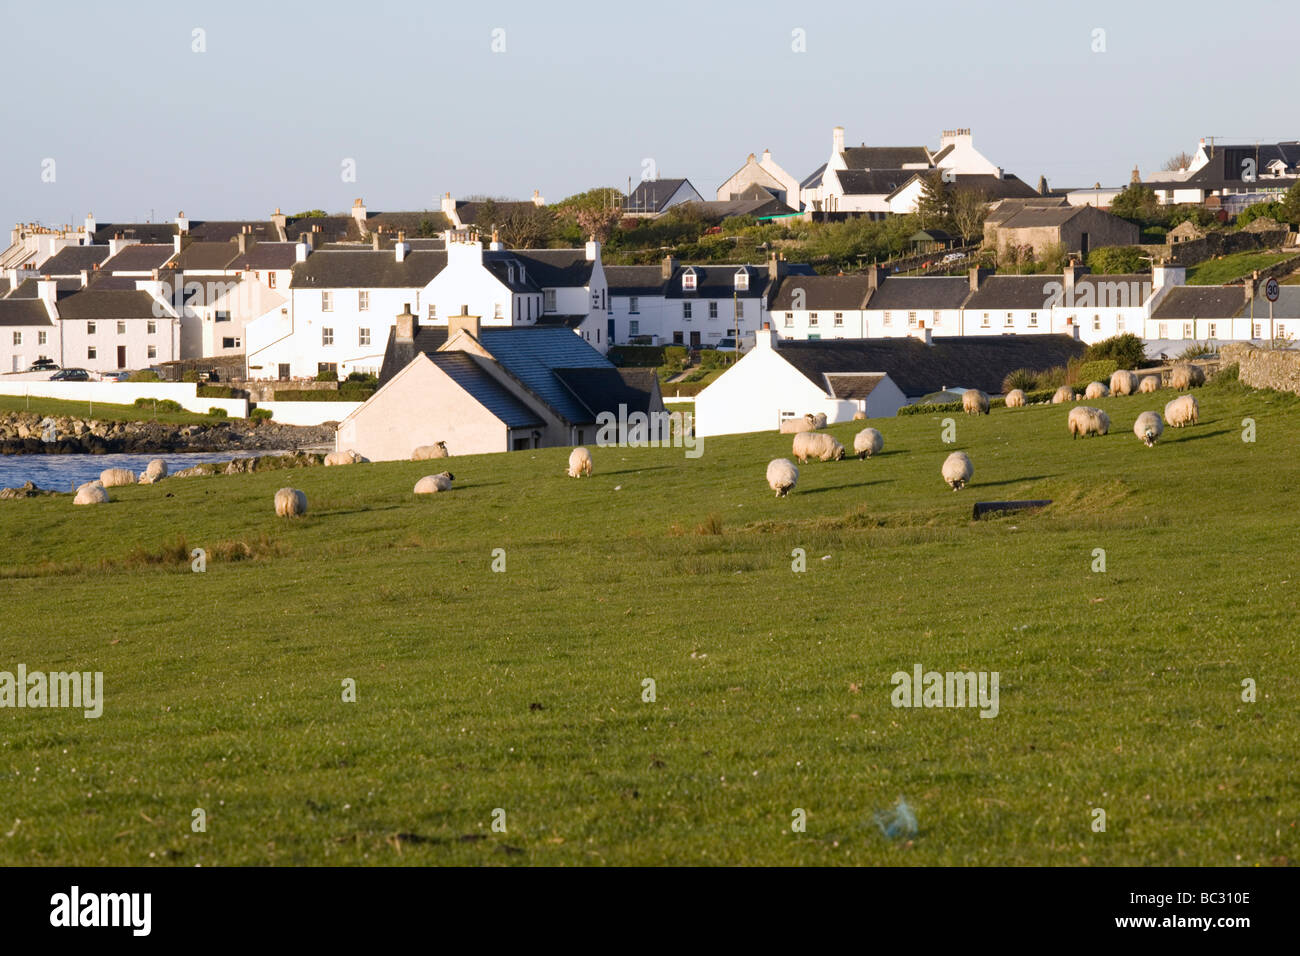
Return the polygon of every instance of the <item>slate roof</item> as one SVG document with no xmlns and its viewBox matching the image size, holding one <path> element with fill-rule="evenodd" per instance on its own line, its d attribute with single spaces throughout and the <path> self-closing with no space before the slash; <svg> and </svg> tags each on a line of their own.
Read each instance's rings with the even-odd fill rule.
<svg viewBox="0 0 1300 956">
<path fill-rule="evenodd" d="M 1181 286 L 1170 289 L 1150 317 L 1156 320 L 1212 318 L 1229 318 L 1238 316 L 1249 309 L 1244 286 Z M 1256 314 L 1267 316 L 1267 300 L 1261 297 L 1262 309 L 1257 303 Z"/>
<path fill-rule="evenodd" d="M 975 387 L 994 395 L 1000 392 L 1003 378 L 1014 369 L 1064 366 L 1070 358 L 1083 355 L 1085 345 L 1065 335 L 1028 335 L 1024 336 L 987 336 L 935 337 L 931 346 L 911 337 L 874 339 L 778 340 L 777 353 L 821 389 L 828 389 L 825 375 L 859 372 L 886 373 L 907 396 L 920 397 L 948 386 Z"/>
<path fill-rule="evenodd" d="M 541 425 L 541 419 L 500 384 L 482 367 L 483 359 L 467 352 L 451 351 L 430 353 L 428 358 L 480 404 L 509 427 L 518 428 Z"/>
<path fill-rule="evenodd" d="M 504 201 L 456 201 L 456 217 L 465 225 L 473 224 L 489 230 L 494 223 L 499 224 L 512 214 L 525 213 L 538 208 L 531 200 L 516 201 L 512 200 Z M 489 202 L 497 208 L 495 214 L 491 217 L 493 221 L 478 221 L 488 207 Z"/>
<path fill-rule="evenodd" d="M 156 268 L 160 268 L 174 256 L 174 245 L 169 244 L 139 244 L 126 246 L 115 255 L 105 261 L 101 267 L 102 272 L 136 272 L 149 273 Z"/>
<path fill-rule="evenodd" d="M 793 276 L 787 275 L 777 280 L 769 296 L 769 311 L 810 310 L 858 310 L 863 308 L 870 293 L 868 277 L 864 275 L 820 276 Z M 795 298 L 802 291 L 801 304 L 795 305 Z"/>
<path fill-rule="evenodd" d="M 555 375 L 588 412 L 587 421 L 595 422 L 601 412 L 611 412 L 618 416 L 620 404 L 626 406 L 627 412 L 650 412 L 654 395 L 658 393 L 658 379 L 653 369 L 622 369 L 610 367 L 606 368 L 556 368 Z"/>
<path fill-rule="evenodd" d="M 40 326 L 53 326 L 43 302 L 38 299 L 22 299 L 6 298 L 0 300 L 0 326 L 13 327 Z"/>
<path fill-rule="evenodd" d="M 189 220 L 189 235 L 197 242 L 228 242 L 242 232 L 245 226 L 252 227 L 251 235 L 259 241 L 279 241 L 279 233 L 274 223 L 269 221 L 253 220 L 221 221 L 215 220 Z"/>
<path fill-rule="evenodd" d="M 633 190 L 626 201 L 624 208 L 630 212 L 659 212 L 664 209 L 666 204 L 684 184 L 690 185 L 688 180 L 683 178 L 641 181 Z"/>
<path fill-rule="evenodd" d="M 242 255 L 238 253 L 237 245 L 231 244 L 235 252 L 229 267 L 233 269 L 274 270 L 292 269 L 296 262 L 295 242 L 259 242 Z"/>
<path fill-rule="evenodd" d="M 1284 162 L 1293 174 L 1300 162 L 1300 143 L 1284 142 L 1275 144 L 1243 145 L 1216 145 L 1208 163 L 1183 181 L 1155 181 L 1142 184 L 1157 189 L 1183 189 L 1194 188 L 1204 190 L 1236 189 L 1251 186 L 1256 189 L 1288 188 L 1297 178 L 1293 175 L 1280 177 L 1262 176 L 1270 162 L 1277 160 Z M 1242 181 L 1245 160 L 1254 161 L 1257 177 L 1252 184 Z"/>
<path fill-rule="evenodd" d="M 770 280 L 765 266 L 732 264 L 678 266 L 665 287 L 665 297 L 671 299 L 721 299 L 735 297 L 747 299 L 760 298 L 767 288 Z M 749 272 L 748 289 L 735 289 L 735 277 L 738 270 L 744 268 Z M 682 277 L 688 268 L 696 274 L 696 290 L 684 291 Z"/>
<path fill-rule="evenodd" d="M 1138 307 L 1143 306 L 1154 290 L 1151 274 L 1086 274 L 1078 275 L 1075 281 L 1074 301 L 1082 303 L 1079 307 L 1086 308 L 1090 305 L 1103 308 L 1110 307 Z M 1061 306 L 1070 308 L 1069 301 L 1062 301 Z"/>
<path fill-rule="evenodd" d="M 967 190 L 980 192 L 989 200 L 1012 198 L 1028 199 L 1039 195 L 1034 188 L 1013 174 L 1007 174 L 1000 178 L 992 174 L 957 174 L 953 182 L 949 184 L 950 188 L 960 191 Z"/>
<path fill-rule="evenodd" d="M 1017 211 L 1010 217 L 1000 222 L 1000 228 L 1005 229 L 1048 227 L 1056 227 L 1064 224 L 1088 207 L 1067 205 L 1060 207 L 1027 206 Z"/>
<path fill-rule="evenodd" d="M 867 302 L 866 308 L 873 310 L 940 310 L 960 308 L 970 294 L 968 277 L 891 277 L 885 278 Z"/>
<path fill-rule="evenodd" d="M 930 154 L 924 146 L 904 147 L 867 147 L 862 146 L 846 148 L 842 154 L 848 170 L 899 170 L 906 164 L 919 164 L 930 165 Z"/>
<path fill-rule="evenodd" d="M 883 373 L 827 373 L 825 377 L 832 396 L 839 399 L 848 400 L 865 400 L 887 376 Z"/>
<path fill-rule="evenodd" d="M 97 223 L 92 242 L 105 245 L 120 232 L 124 238 L 137 240 L 142 243 L 172 243 L 178 227 L 172 222 L 160 223 Z"/>
<path fill-rule="evenodd" d="M 297 242 L 301 234 L 315 231 L 312 227 L 319 226 L 321 231 L 315 233 L 314 241 L 318 248 L 323 242 L 342 241 L 361 241 L 363 237 L 358 223 L 350 214 L 340 216 L 304 217 L 287 219 L 285 229 L 286 241 Z"/>
<path fill-rule="evenodd" d="M 828 163 L 823 163 L 800 183 L 801 189 L 809 188 L 813 188 L 819 184 L 827 167 Z"/>
<path fill-rule="evenodd" d="M 155 299 L 144 291 L 106 291 L 90 288 L 57 303 L 58 312 L 61 319 L 110 320 L 121 319 L 160 318 L 155 312 Z"/>
<path fill-rule="evenodd" d="M 888 195 L 911 180 L 914 171 L 894 168 L 883 168 L 869 170 L 857 169 L 839 170 L 835 172 L 843 193 L 853 195 Z"/>
<path fill-rule="evenodd" d="M 1059 275 L 1044 275 L 1019 276 L 997 275 L 986 277 L 977 291 L 969 295 L 965 302 L 965 310 L 970 311 L 982 311 L 1038 309 L 1049 310 L 1058 294 L 1057 289 L 1063 287 L 1063 277 Z"/>
<path fill-rule="evenodd" d="M 998 202 L 988 213 L 985 220 L 985 224 L 995 224 L 1003 222 L 1026 208 L 1032 207 L 1047 208 L 1066 207 L 1070 205 L 1066 197 L 1044 196 L 1038 196 L 1030 197 L 1026 196 L 1022 198 L 1014 197 L 1006 198 Z"/>
<path fill-rule="evenodd" d="M 11 291 L 9 291 L 6 297 L 14 299 L 34 299 L 39 298 L 38 280 L 34 278 L 27 278 Z M 80 290 L 81 286 L 80 278 L 55 278 L 56 300 Z"/>
<path fill-rule="evenodd" d="M 666 282 L 662 277 L 662 269 L 660 265 L 620 266 L 603 265 L 610 296 L 650 296 L 663 294 Z"/>
<path fill-rule="evenodd" d="M 352 251 L 324 250 L 311 253 L 305 262 L 294 265 L 291 287 L 328 289 L 341 288 L 422 288 L 446 266 L 447 256 L 443 251 L 411 251 L 400 264 L 391 250 L 374 251 L 366 247 Z"/>
<path fill-rule="evenodd" d="M 176 268 L 183 270 L 198 270 L 213 271 L 226 269 L 238 250 L 236 244 L 226 241 L 214 242 L 196 241 L 184 247 L 173 263 Z"/>
<path fill-rule="evenodd" d="M 613 368 L 607 359 L 577 335 L 565 328 L 529 327 L 483 328 L 477 338 L 499 363 L 572 424 L 583 424 L 594 421 L 587 409 L 561 382 L 552 370 L 583 368 Z"/>
<path fill-rule="evenodd" d="M 44 276 L 78 276 L 82 270 L 90 270 L 101 266 L 108 257 L 108 249 L 106 245 L 66 246 L 39 267 L 38 272 Z"/>
<path fill-rule="evenodd" d="M 585 248 L 579 249 L 535 250 L 510 250 L 508 256 L 522 262 L 526 268 L 528 280 L 540 287 L 580 287 L 589 285 L 595 262 L 587 259 Z M 494 254 L 485 251 L 485 260 Z"/>
<path fill-rule="evenodd" d="M 416 332 L 414 342 L 397 340 L 395 327 L 390 327 L 388 340 L 379 376 L 380 385 L 385 384 L 421 352 L 434 353 L 448 340 L 448 326 L 421 326 Z"/>
</svg>

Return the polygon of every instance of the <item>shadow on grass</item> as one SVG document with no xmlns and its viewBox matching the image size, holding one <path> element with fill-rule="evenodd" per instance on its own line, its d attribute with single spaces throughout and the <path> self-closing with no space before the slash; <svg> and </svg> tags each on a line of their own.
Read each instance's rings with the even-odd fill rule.
<svg viewBox="0 0 1300 956">
<path fill-rule="evenodd" d="M 803 496 L 826 492 L 865 488 L 875 485 L 889 484 L 892 483 L 890 479 L 881 479 L 873 481 L 852 483 L 848 484 L 841 484 L 807 489 L 797 488 L 794 493 Z"/>
<path fill-rule="evenodd" d="M 1222 429 L 1214 431 L 1203 431 L 1188 435 L 1179 434 L 1185 429 L 1171 429 L 1176 435 L 1177 433 L 1179 442 L 1191 441 L 1223 436 L 1232 433 L 1234 429 Z"/>
<path fill-rule="evenodd" d="M 671 465 L 659 465 L 657 466 L 649 466 L 638 468 L 628 468 L 617 470 L 601 470 L 594 472 L 593 477 L 604 475 L 616 475 L 655 471 L 658 470 L 675 470 Z"/>
<path fill-rule="evenodd" d="M 1018 484 L 1028 482 L 1048 480 L 1051 477 L 1059 477 L 1057 476 L 1027 476 L 1001 480 L 1003 481 L 973 483 L 970 487 L 975 488 L 994 487 Z"/>
</svg>

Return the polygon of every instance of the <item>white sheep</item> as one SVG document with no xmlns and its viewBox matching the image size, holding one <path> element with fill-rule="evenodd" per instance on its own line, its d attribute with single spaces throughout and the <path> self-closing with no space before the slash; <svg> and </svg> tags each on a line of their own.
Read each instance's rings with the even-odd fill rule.
<svg viewBox="0 0 1300 956">
<path fill-rule="evenodd" d="M 1084 406 L 1078 406 L 1070 410 L 1067 423 L 1072 438 L 1083 437 L 1091 435 L 1107 435 L 1110 425 L 1110 420 L 1107 414 L 1100 409 Z"/>
<path fill-rule="evenodd" d="M 767 467 L 766 475 L 769 486 L 775 491 L 777 497 L 784 497 L 796 486 L 799 474 L 798 469 L 789 459 L 779 458 L 771 461 Z"/>
<path fill-rule="evenodd" d="M 327 454 L 324 460 L 324 466 L 330 466 L 349 465 L 368 461 L 355 450 L 349 449 L 342 451 L 335 451 Z"/>
<path fill-rule="evenodd" d="M 1137 392 L 1141 394 L 1146 394 L 1153 393 L 1159 390 L 1161 382 L 1159 376 L 1151 375 L 1142 377 L 1138 385 Z"/>
<path fill-rule="evenodd" d="M 410 460 L 416 461 L 436 459 L 450 457 L 447 448 L 445 441 L 440 441 L 435 444 L 419 446 L 413 450 Z"/>
<path fill-rule="evenodd" d="M 818 429 L 825 428 L 827 424 L 827 415 L 823 411 L 812 415 L 813 425 L 814 429 Z"/>
<path fill-rule="evenodd" d="M 1109 396 L 1109 390 L 1106 385 L 1100 382 L 1094 381 L 1089 384 L 1085 390 L 1084 397 L 1087 401 L 1099 398 L 1104 398 Z"/>
<path fill-rule="evenodd" d="M 304 491 L 286 487 L 280 489 L 275 493 L 274 500 L 276 515 L 282 517 L 294 517 L 304 515 L 307 511 L 307 500 Z"/>
<path fill-rule="evenodd" d="M 588 450 L 584 447 L 578 447 L 573 449 L 569 457 L 567 473 L 570 477 L 577 478 L 584 475 L 590 477 L 592 473 L 592 459 Z"/>
<path fill-rule="evenodd" d="M 1109 389 L 1113 396 L 1130 395 L 1136 393 L 1138 386 L 1138 378 L 1132 371 L 1118 370 L 1110 377 Z"/>
<path fill-rule="evenodd" d="M 883 437 L 880 431 L 874 428 L 865 428 L 857 433 L 854 438 L 854 452 L 861 459 L 869 458 L 883 449 Z"/>
<path fill-rule="evenodd" d="M 1199 423 L 1199 406 L 1195 397 L 1190 395 L 1183 395 L 1169 402 L 1164 408 L 1164 419 L 1169 426 L 1179 428 Z"/>
<path fill-rule="evenodd" d="M 1134 424 L 1133 430 L 1136 436 L 1143 441 L 1147 447 L 1153 447 L 1163 432 L 1163 422 L 1157 413 L 1150 411 L 1145 411 L 1139 415 Z"/>
<path fill-rule="evenodd" d="M 969 389 L 963 393 L 962 400 L 963 409 L 965 413 L 977 415 L 982 414 L 989 414 L 990 401 L 987 394 L 977 389 Z"/>
<path fill-rule="evenodd" d="M 786 419 L 780 421 L 779 432 L 783 434 L 795 434 L 812 431 L 816 429 L 815 419 L 810 415 L 806 415 L 801 417 Z"/>
<path fill-rule="evenodd" d="M 1027 402 L 1027 397 L 1025 392 L 1021 389 L 1016 388 L 1006 394 L 1005 399 L 1005 406 L 1009 408 L 1024 407 Z"/>
<path fill-rule="evenodd" d="M 139 481 L 140 484 L 151 484 L 157 482 L 168 475 L 168 469 L 164 460 L 160 459 L 155 459 L 150 461 L 146 467 L 145 471 L 140 474 Z"/>
<path fill-rule="evenodd" d="M 110 499 L 106 490 L 99 482 L 95 481 L 86 483 L 78 487 L 73 501 L 73 505 L 86 505 L 108 503 Z"/>
<path fill-rule="evenodd" d="M 856 411 L 853 416 L 852 420 L 855 421 L 865 420 L 867 418 L 866 414 L 862 411 Z"/>
<path fill-rule="evenodd" d="M 1052 398 L 1051 404 L 1059 404 L 1069 402 L 1074 399 L 1074 394 L 1070 387 L 1063 385 L 1057 389 Z"/>
<path fill-rule="evenodd" d="M 973 476 L 973 466 L 967 454 L 963 452 L 954 452 L 945 459 L 942 468 L 942 476 L 944 480 L 955 491 L 964 488 Z"/>
<path fill-rule="evenodd" d="M 802 433 L 795 436 L 793 444 L 793 453 L 800 463 L 806 463 L 809 458 L 816 458 L 822 461 L 842 460 L 845 454 L 845 450 L 842 444 L 832 436 L 826 433 L 812 432 L 814 433 Z"/>
<path fill-rule="evenodd" d="M 432 494 L 450 490 L 454 476 L 449 472 L 443 472 L 438 474 L 425 476 L 420 479 L 414 487 L 414 494 Z"/>
<path fill-rule="evenodd" d="M 1179 364 L 1172 368 L 1170 374 L 1170 386 L 1180 391 L 1184 391 L 1203 385 L 1205 381 L 1205 375 L 1203 369 L 1199 366 L 1187 364 Z"/>
<path fill-rule="evenodd" d="M 99 477 L 99 481 L 104 488 L 136 484 L 137 479 L 135 474 L 131 470 L 122 468 L 110 468 L 102 471 Z"/>
</svg>

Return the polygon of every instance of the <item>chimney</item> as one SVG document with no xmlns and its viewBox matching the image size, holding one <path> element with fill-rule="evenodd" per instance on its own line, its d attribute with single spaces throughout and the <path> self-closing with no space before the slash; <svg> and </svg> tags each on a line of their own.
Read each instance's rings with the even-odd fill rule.
<svg viewBox="0 0 1300 956">
<path fill-rule="evenodd" d="M 5 272 L 9 285 L 9 291 L 15 290 L 20 283 L 19 276 L 19 269 L 12 267 L 5 270 Z"/>
<path fill-rule="evenodd" d="M 376 231 L 372 236 L 372 250 L 377 252 L 381 250 L 381 241 L 380 232 Z"/>
<path fill-rule="evenodd" d="M 182 210 L 177 215 L 175 222 L 179 233 L 181 234 L 185 234 L 189 232 L 189 221 Z"/>
<path fill-rule="evenodd" d="M 451 219 L 455 212 L 455 203 L 451 196 L 451 194 L 448 190 L 441 199 L 440 209 L 444 215 Z"/>
<path fill-rule="evenodd" d="M 1064 291 L 1068 294 L 1072 293 L 1075 287 L 1077 276 L 1081 271 L 1075 259 L 1070 259 L 1068 263 L 1063 269 L 1063 279 Z"/>
<path fill-rule="evenodd" d="M 979 290 L 984 280 L 991 274 L 992 270 L 975 267 L 971 267 L 969 271 L 969 288 L 972 293 Z"/>
<path fill-rule="evenodd" d="M 313 229 L 300 235 L 300 240 L 305 243 L 308 249 L 314 251 L 315 233 L 315 229 Z"/>
<path fill-rule="evenodd" d="M 489 251 L 499 251 L 503 250 L 503 245 L 500 239 L 498 230 L 494 223 L 489 244 Z"/>
<path fill-rule="evenodd" d="M 771 155 L 770 150 L 765 148 L 763 152 L 762 157 L 760 164 L 765 166 L 771 162 Z"/>
<path fill-rule="evenodd" d="M 770 322 L 763 322 L 761 330 L 756 332 L 756 349 L 774 349 L 776 346 L 776 334 L 771 327 Z"/>
<path fill-rule="evenodd" d="M 241 231 L 236 238 L 238 251 L 239 254 L 246 254 L 250 247 L 250 236 L 246 231 Z"/>
<path fill-rule="evenodd" d="M 367 212 L 362 199 L 358 197 L 354 202 L 351 213 L 354 219 L 358 224 L 362 232 L 366 231 Z"/>
<path fill-rule="evenodd" d="M 667 280 L 671 278 L 677 267 L 678 262 L 674 256 L 665 256 L 662 262 L 661 271 L 661 278 Z"/>
<path fill-rule="evenodd" d="M 41 277 L 37 279 L 37 285 L 38 297 L 45 303 L 47 310 L 51 315 L 55 315 L 55 304 L 57 297 L 57 280 L 52 277 Z"/>
<path fill-rule="evenodd" d="M 178 233 L 173 236 L 173 241 L 174 255 L 179 255 L 182 250 L 182 233 Z"/>
<path fill-rule="evenodd" d="M 96 231 L 96 221 L 92 212 L 86 215 L 84 226 L 85 236 L 83 244 L 88 245 L 92 244 L 95 231 Z"/>
<path fill-rule="evenodd" d="M 1186 270 L 1184 266 L 1170 264 L 1163 260 L 1157 264 L 1153 264 L 1152 275 L 1152 282 L 1154 289 L 1160 289 L 1166 286 L 1180 286 L 1186 284 Z"/>
<path fill-rule="evenodd" d="M 307 260 L 310 251 L 310 243 L 306 240 L 307 234 L 304 234 L 299 242 L 295 244 L 295 261 L 301 263 Z"/>
<path fill-rule="evenodd" d="M 833 140 L 832 155 L 838 155 L 844 151 L 844 127 L 840 126 L 836 126 L 833 130 Z"/>
<path fill-rule="evenodd" d="M 769 257 L 767 264 L 767 269 L 769 280 L 775 280 L 787 274 L 788 270 L 786 261 L 774 252 Z"/>
<path fill-rule="evenodd" d="M 395 337 L 397 341 L 412 342 L 419 328 L 418 318 L 411 312 L 410 303 L 405 303 L 403 312 L 397 315 Z"/>
<path fill-rule="evenodd" d="M 287 217 L 281 213 L 281 209 L 277 207 L 271 217 L 271 220 L 275 226 L 278 234 L 287 236 L 284 231 L 286 227 Z"/>
<path fill-rule="evenodd" d="M 593 237 L 586 242 L 585 246 L 586 260 L 594 262 L 600 259 L 601 244 Z"/>
<path fill-rule="evenodd" d="M 1048 185 L 1045 176 L 1040 174 L 1037 191 L 1040 196 L 1046 196 L 1048 193 Z"/>
<path fill-rule="evenodd" d="M 874 292 L 879 289 L 881 285 L 888 275 L 888 270 L 883 266 L 874 264 L 867 269 L 868 286 L 869 290 Z"/>
<path fill-rule="evenodd" d="M 87 287 L 89 283 L 90 270 L 84 269 L 80 271 L 81 287 L 83 289 Z"/>
<path fill-rule="evenodd" d="M 457 315 L 449 315 L 447 338 L 449 342 L 459 331 L 464 330 L 477 339 L 480 334 L 480 317 L 467 314 L 466 308 L 462 306 L 462 312 Z"/>
<path fill-rule="evenodd" d="M 404 231 L 399 231 L 397 240 L 394 246 L 395 252 L 395 260 L 399 263 L 403 262 L 409 249 L 409 247 L 406 241 Z"/>
<path fill-rule="evenodd" d="M 543 197 L 541 197 L 538 190 L 533 190 L 532 200 L 533 204 L 538 207 L 544 206 L 545 202 Z"/>
</svg>

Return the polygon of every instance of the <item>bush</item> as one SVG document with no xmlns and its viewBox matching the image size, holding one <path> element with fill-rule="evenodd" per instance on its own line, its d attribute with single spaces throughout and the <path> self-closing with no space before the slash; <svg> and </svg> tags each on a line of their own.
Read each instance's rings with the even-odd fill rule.
<svg viewBox="0 0 1300 956">
<path fill-rule="evenodd" d="M 320 370 L 315 378 L 315 381 L 320 382 L 336 382 L 339 380 L 336 372 L 328 370 Z"/>
<path fill-rule="evenodd" d="M 1095 381 L 1108 383 L 1111 375 L 1120 367 L 1116 361 L 1107 359 L 1095 361 L 1083 361 L 1072 365 L 1072 379 L 1069 384 L 1085 385 Z"/>
<path fill-rule="evenodd" d="M 228 414 L 227 410 L 221 407 L 210 407 L 207 413 L 210 417 L 221 418 L 227 418 Z"/>
<path fill-rule="evenodd" d="M 236 398 L 235 390 L 227 386 L 199 385 L 196 393 L 198 397 L 217 398 Z"/>
<path fill-rule="evenodd" d="M 136 398 L 133 404 L 136 407 L 165 412 L 179 412 L 184 411 L 183 405 L 173 400 L 165 399 L 157 399 L 146 397 Z"/>
<path fill-rule="evenodd" d="M 665 364 L 664 346 L 634 346 L 624 345 L 610 348 L 607 356 L 612 363 L 618 366 L 641 367 L 657 367 Z"/>
<path fill-rule="evenodd" d="M 1221 368 L 1211 379 L 1211 383 L 1216 385 L 1239 381 L 1239 363 L 1234 362 Z"/>
<path fill-rule="evenodd" d="M 1027 392 L 1037 386 L 1037 373 L 1027 368 L 1020 368 L 1012 371 L 1005 376 L 1001 385 L 1002 391 L 1006 393 L 1014 389 L 1021 389 Z"/>
<path fill-rule="evenodd" d="M 1202 343 L 1195 343 L 1189 346 L 1179 354 L 1178 359 L 1183 360 L 1188 360 L 1216 354 L 1218 350 L 1208 342 Z"/>
<path fill-rule="evenodd" d="M 273 394 L 275 401 L 340 402 L 364 401 L 366 399 L 356 397 L 361 390 L 315 390 L 288 389 L 284 390 L 275 390 Z"/>
<path fill-rule="evenodd" d="M 687 350 L 684 346 L 672 345 L 663 347 L 663 364 L 667 366 L 684 366 L 687 360 Z"/>
<path fill-rule="evenodd" d="M 964 409 L 961 401 L 944 403 L 921 403 L 903 406 L 898 409 L 897 415 L 938 414 L 963 413 Z M 990 398 L 990 408 L 1005 407 L 1005 398 Z"/>
<path fill-rule="evenodd" d="M 720 352 L 716 349 L 708 349 L 700 351 L 700 363 L 702 368 L 709 369 L 723 367 L 731 363 L 733 359 L 733 354 Z"/>
<path fill-rule="evenodd" d="M 379 382 L 377 376 L 371 373 L 354 372 L 349 373 L 344 382 L 344 386 L 352 385 L 356 384 L 361 386 L 370 388 L 372 390 L 377 389 Z"/>
<path fill-rule="evenodd" d="M 249 416 L 250 420 L 259 421 L 270 420 L 273 416 L 273 410 L 262 408 L 255 408 L 250 411 Z"/>
<path fill-rule="evenodd" d="M 201 381 L 200 373 L 196 370 L 190 369 L 192 370 L 185 370 L 182 374 L 181 381 L 187 383 L 197 383 Z"/>
<path fill-rule="evenodd" d="M 1085 361 L 1115 360 L 1118 368 L 1133 369 L 1140 367 L 1145 360 L 1145 349 L 1143 341 L 1133 333 L 1122 333 L 1089 346 L 1084 356 Z"/>
<path fill-rule="evenodd" d="M 1143 252 L 1139 246 L 1108 246 L 1092 250 L 1087 257 L 1087 265 L 1093 274 L 1129 274 L 1141 272 L 1146 266 L 1142 258 Z"/>
<path fill-rule="evenodd" d="M 128 382 L 149 383 L 161 382 L 160 376 L 155 371 L 149 370 L 139 370 L 131 373 L 128 378 Z"/>
</svg>

